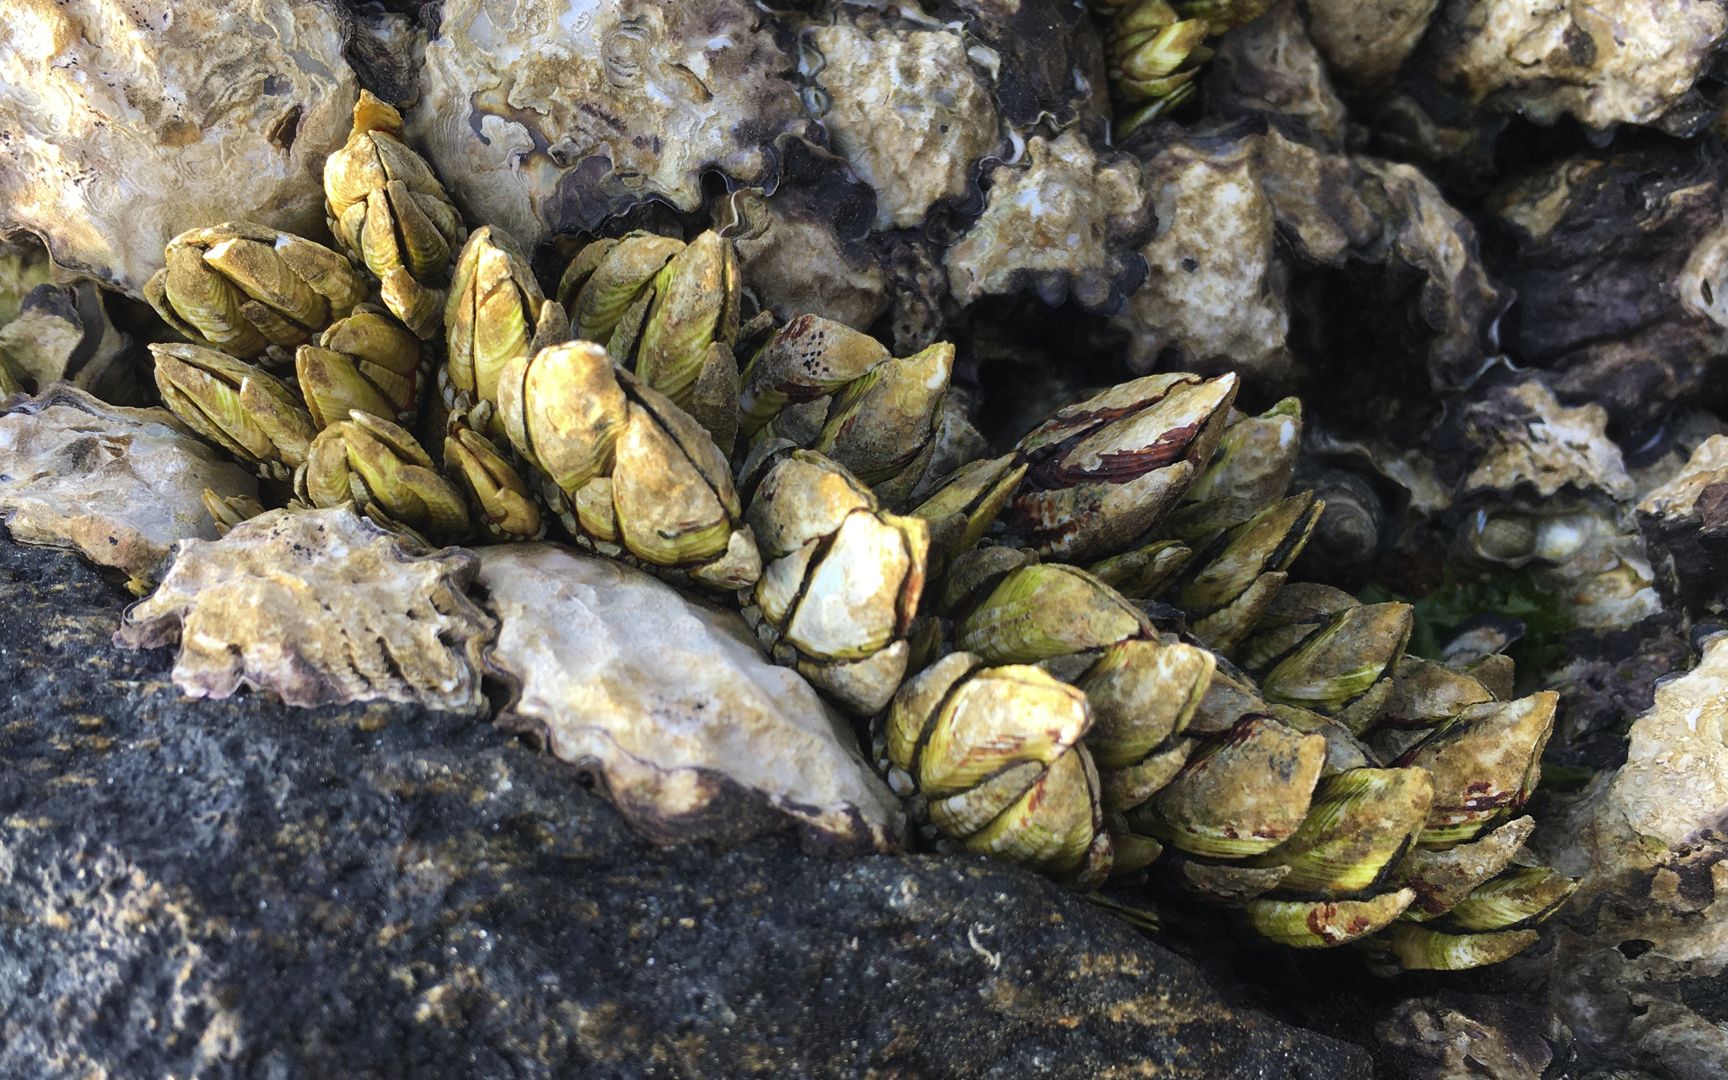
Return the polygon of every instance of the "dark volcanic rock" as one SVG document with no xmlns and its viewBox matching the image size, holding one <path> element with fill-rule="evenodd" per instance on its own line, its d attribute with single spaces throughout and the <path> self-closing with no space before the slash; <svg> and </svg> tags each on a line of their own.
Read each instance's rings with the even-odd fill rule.
<svg viewBox="0 0 1728 1080">
<path fill-rule="evenodd" d="M 1055 1075 L 1357 1077 L 1369 1074 L 1363 1052 L 1223 1003 L 1193 967 L 1077 897 L 1014 869 L 968 859 L 874 857 L 850 862 L 808 857 L 787 837 L 733 849 L 648 847 L 564 765 L 533 753 L 483 722 L 396 706 L 290 710 L 257 693 L 218 702 L 181 700 L 167 683 L 169 654 L 115 651 L 109 644 L 124 594 L 70 555 L 0 542 L 0 1072 L 0 1076 L 607 1076 Z"/>
</svg>

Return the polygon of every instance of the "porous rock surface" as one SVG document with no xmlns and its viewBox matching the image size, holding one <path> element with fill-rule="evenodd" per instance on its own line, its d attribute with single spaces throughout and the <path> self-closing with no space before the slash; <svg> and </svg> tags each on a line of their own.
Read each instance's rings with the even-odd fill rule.
<svg viewBox="0 0 1728 1080">
<path fill-rule="evenodd" d="M 764 837 L 735 848 L 649 846 L 572 776 L 574 770 L 473 719 L 394 704 L 293 711 L 258 693 L 219 702 L 182 700 L 169 685 L 166 653 L 116 651 L 108 643 L 124 594 L 73 556 L 0 543 L 0 898 L 0 1076 L 547 1076 L 950 1075 L 1368 1077 L 1366 1054 L 1223 1002 L 1191 966 L 1085 901 L 1027 873 L 980 859 L 876 856 L 846 862 L 807 856 L 790 838 Z"/>
</svg>

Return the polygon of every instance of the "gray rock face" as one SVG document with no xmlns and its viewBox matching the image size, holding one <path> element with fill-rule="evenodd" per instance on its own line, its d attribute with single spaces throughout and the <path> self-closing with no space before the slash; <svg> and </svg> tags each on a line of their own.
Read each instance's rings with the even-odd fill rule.
<svg viewBox="0 0 1728 1080">
<path fill-rule="evenodd" d="M 1368 1077 L 1366 1054 L 1223 1002 L 1194 967 L 1077 897 L 1014 869 L 970 859 L 876 856 L 850 862 L 807 856 L 790 837 L 768 836 L 732 849 L 649 846 L 574 778 L 574 768 L 531 751 L 484 722 L 395 704 L 295 710 L 256 693 L 218 702 L 181 700 L 168 684 L 169 655 L 111 648 L 123 592 L 69 555 L 0 543 L 0 1045 L 0 1076 L 517 1076 L 970 1075 Z"/>
</svg>

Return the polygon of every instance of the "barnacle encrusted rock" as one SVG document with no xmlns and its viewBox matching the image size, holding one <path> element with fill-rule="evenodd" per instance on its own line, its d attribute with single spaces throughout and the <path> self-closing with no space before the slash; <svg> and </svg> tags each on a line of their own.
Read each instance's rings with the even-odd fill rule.
<svg viewBox="0 0 1728 1080">
<path fill-rule="evenodd" d="M 0 321 L 0 367 L 29 389 L 43 390 L 56 381 L 67 381 L 111 401 L 135 400 L 137 373 L 130 354 L 131 340 L 112 324 L 96 284 L 86 281 L 71 285 L 42 284 L 29 291 L 11 322 Z"/>
<path fill-rule="evenodd" d="M 1637 505 L 1640 527 L 1651 550 L 1657 581 L 1667 601 L 1695 615 L 1720 612 L 1728 602 L 1728 435 L 1714 435 L 1699 445 L 1675 477 L 1645 494 Z"/>
<path fill-rule="evenodd" d="M 584 231 L 644 201 L 657 200 L 689 213 L 702 204 L 701 175 L 713 169 L 746 186 L 771 182 L 777 168 L 774 139 L 813 128 L 787 75 L 796 63 L 765 23 L 765 13 L 747 0 L 453 0 L 442 7 L 437 33 L 426 43 L 421 100 L 408 116 L 408 142 L 424 153 L 471 219 L 505 229 L 528 250 L 552 233 Z"/>
<path fill-rule="evenodd" d="M 870 229 L 869 192 L 857 183 L 839 181 L 816 188 L 783 186 L 770 196 L 757 189 L 743 189 L 714 204 L 715 226 L 732 241 L 745 285 L 760 305 L 787 321 L 804 314 L 819 316 L 861 330 L 869 326 L 889 304 L 888 273 L 874 250 L 842 232 L 847 219 L 863 218 L 863 231 Z"/>
<path fill-rule="evenodd" d="M 1203 68 L 1203 92 L 1209 114 L 1225 118 L 1260 117 L 1291 136 L 1315 141 L 1330 147 L 1342 147 L 1346 135 L 1347 113 L 1295 0 L 1279 0 L 1258 17 L 1229 31 L 1218 42 L 1216 55 Z M 1319 4 L 1306 5 L 1309 11 Z"/>
<path fill-rule="evenodd" d="M 318 165 L 343 141 L 357 87 L 344 55 L 343 15 L 335 5 L 245 0 L 147 0 L 122 5 L 88 0 L 13 0 L 0 30 L 0 132 L 0 233 L 26 228 L 42 237 L 56 261 L 135 295 L 162 261 L 164 244 L 182 230 L 232 219 L 252 220 L 294 232 L 322 229 Z"/>
<path fill-rule="evenodd" d="M 1653 124 L 1683 100 L 1709 62 L 1728 28 L 1728 11 L 1719 0 L 1671 0 L 1665 3 L 1631 0 L 1449 0 L 1435 18 L 1418 63 L 1442 84 L 1457 88 L 1468 103 L 1520 114 L 1546 125 L 1567 114 L 1586 125 L 1602 129 L 1616 123 Z"/>
<path fill-rule="evenodd" d="M 1563 869 L 1583 876 L 1557 937 L 1553 993 L 1560 1017 L 1590 1050 L 1608 1060 L 1655 1069 L 1663 1075 L 1704 1078 L 1728 1074 L 1728 1047 L 1706 989 L 1728 971 L 1728 843 L 1721 824 L 1728 815 L 1728 637 L 1719 635 L 1707 643 L 1697 668 L 1656 688 L 1654 705 L 1632 724 L 1626 764 L 1599 782 L 1566 822 L 1546 835 L 1546 853 Z"/>
<path fill-rule="evenodd" d="M 1523 486 L 1540 498 L 1550 498 L 1569 486 L 1575 490 L 1600 489 L 1618 501 L 1631 498 L 1634 488 L 1619 447 L 1606 435 L 1607 413 L 1595 403 L 1569 407 L 1560 404 L 1542 378 L 1526 378 L 1516 383 L 1496 385 L 1464 410 L 1466 436 L 1480 452 L 1462 485 L 1465 493 L 1486 490 L 1509 492 Z"/>
<path fill-rule="evenodd" d="M 1520 316 L 1508 343 L 1522 362 L 1559 369 L 1558 392 L 1601 403 L 1619 426 L 1640 442 L 1674 407 L 1698 399 L 1723 370 L 1720 358 L 1728 352 L 1728 276 L 1722 263 L 1728 241 L 1720 151 L 1701 145 L 1647 145 L 1608 157 L 1572 157 L 1507 183 L 1491 198 L 1491 208 L 1513 241 L 1510 262 L 1497 272 L 1517 292 Z"/>
<path fill-rule="evenodd" d="M 903 830 L 898 803 L 859 755 L 854 736 L 798 675 L 764 659 L 738 615 L 697 605 L 658 580 L 622 564 L 542 543 L 483 548 L 478 581 L 501 625 L 489 663 L 513 682 L 517 694 L 499 722 L 538 735 L 554 755 L 596 772 L 620 810 L 638 828 L 659 840 L 733 839 L 795 822 L 821 848 L 889 849 Z"/>
<path fill-rule="evenodd" d="M 15 540 L 74 547 L 99 564 L 118 567 L 139 580 L 149 575 L 176 542 L 188 538 L 215 539 L 216 533 L 200 497 L 206 488 L 225 496 L 256 496 L 256 482 L 250 475 L 191 434 L 165 410 L 115 407 L 69 386 L 58 386 L 0 416 L 0 516 Z"/>
<path fill-rule="evenodd" d="M 946 251 L 945 264 L 953 297 L 964 305 L 987 295 L 1004 295 L 1030 288 L 1053 306 L 1070 297 L 1089 309 L 1111 311 L 1144 280 L 1144 267 L 1133 247 L 1144 241 L 1152 225 L 1151 206 L 1141 186 L 1139 170 L 1132 158 L 1112 151 L 1098 151 L 1073 128 L 1051 139 L 1040 135 L 1027 139 L 1023 160 L 995 165 L 987 170 L 988 196 L 982 216 Z"/>
<path fill-rule="evenodd" d="M 192 540 L 181 545 L 159 589 L 127 611 L 115 641 L 128 647 L 149 648 L 180 642 L 172 680 L 181 691 L 192 697 L 228 697 L 243 685 L 273 691 L 290 705 L 311 706 L 383 699 L 470 713 L 484 709 L 478 665 L 481 645 L 496 625 L 464 592 L 479 566 L 473 554 L 454 547 L 430 553 L 358 516 L 346 506 L 324 510 L 275 510 L 236 525 L 219 541 Z"/>
<path fill-rule="evenodd" d="M 1373 89 L 1392 79 L 1418 44 L 1441 0 L 1411 0 L 1401 3 L 1384 3 L 1379 0 L 1309 0 L 1306 6 L 1309 15 L 1308 30 L 1314 44 L 1324 56 L 1329 68 L 1346 82 L 1363 89 Z"/>
<path fill-rule="evenodd" d="M 962 197 L 971 187 L 979 160 L 1003 143 L 987 77 L 969 59 L 966 39 L 955 27 L 923 28 L 901 25 L 866 14 L 852 19 L 841 13 L 832 24 L 806 30 L 805 39 L 819 54 L 804 61 L 815 69 L 811 79 L 819 90 L 806 98 L 828 130 L 831 144 L 877 192 L 877 229 L 906 228 L 920 225 L 936 200 Z"/>
</svg>

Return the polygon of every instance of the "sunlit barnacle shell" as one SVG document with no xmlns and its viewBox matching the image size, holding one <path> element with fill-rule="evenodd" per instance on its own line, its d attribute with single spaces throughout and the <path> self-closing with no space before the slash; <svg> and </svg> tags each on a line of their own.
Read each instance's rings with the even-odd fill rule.
<svg viewBox="0 0 1728 1080">
<path fill-rule="evenodd" d="M 235 525 L 220 541 L 185 540 L 157 591 L 128 610 L 116 639 L 125 646 L 147 648 L 180 642 L 172 679 L 185 695 L 225 698 L 243 686 L 273 691 L 290 704 L 308 706 L 370 700 L 414 702 L 435 708 L 477 713 L 486 707 L 480 688 L 479 647 L 494 634 L 495 622 L 465 594 L 479 564 L 473 554 L 455 547 L 431 553 L 343 509 L 277 510 Z"/>
<path fill-rule="evenodd" d="M 1530 4 L 1515 0 L 1448 0 L 1435 17 L 1415 65 L 1443 85 L 1455 87 L 1468 104 L 1522 115 L 1548 125 L 1568 114 L 1589 127 L 1605 128 L 1618 123 L 1659 124 L 1670 111 L 1683 104 L 1728 31 L 1728 13 L 1719 4 L 1689 0 L 1654 6 L 1634 0 Z"/>
<path fill-rule="evenodd" d="M 421 102 L 409 115 L 408 140 L 423 151 L 469 218 L 505 229 L 530 250 L 552 233 L 588 231 L 608 217 L 652 199 L 692 212 L 702 205 L 701 175 L 713 169 L 744 185 L 771 182 L 777 167 L 773 144 L 780 135 L 813 132 L 789 75 L 796 63 L 756 6 L 742 0 L 455 0 L 442 6 L 437 33 L 426 43 Z"/>
<path fill-rule="evenodd" d="M 1152 213 L 1135 161 L 1117 152 L 1096 149 L 1073 128 L 1051 139 L 1040 135 L 1027 139 L 1023 161 L 995 165 L 985 171 L 989 189 L 983 214 L 946 252 L 944 262 L 953 298 L 964 304 L 988 295 L 1005 295 L 1029 289 L 1051 305 L 1070 297 L 1087 308 L 1110 312 L 1145 279 L 1143 263 L 1134 250 L 1152 227 Z"/>
<path fill-rule="evenodd" d="M 1006 147 L 987 74 L 969 58 L 967 37 L 954 25 L 927 27 L 839 7 L 831 24 L 811 26 L 802 33 L 801 60 L 812 82 L 804 100 L 828 131 L 830 144 L 877 193 L 876 229 L 907 228 L 919 226 L 937 201 L 962 197 L 971 189 L 980 159 Z"/>
<path fill-rule="evenodd" d="M 7 4 L 0 49 L 0 132 L 0 234 L 25 228 L 43 238 L 56 261 L 135 295 L 163 261 L 163 245 L 181 231 L 243 217 L 300 234 L 322 229 L 317 164 L 342 142 L 358 86 L 343 55 L 346 38 L 343 12 L 326 4 L 281 4 L 260 0 L 148 0 L 125 4 L 18 0 Z"/>
</svg>

